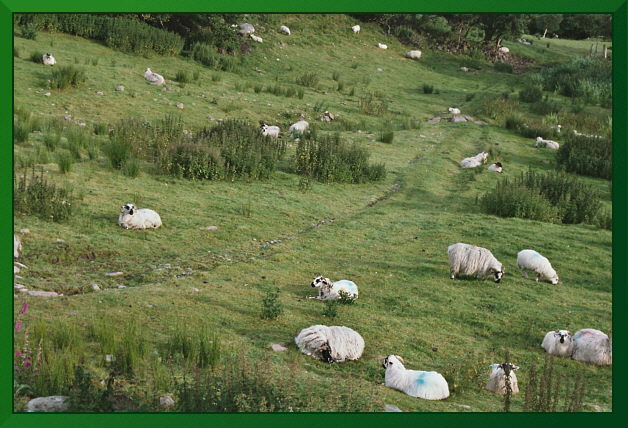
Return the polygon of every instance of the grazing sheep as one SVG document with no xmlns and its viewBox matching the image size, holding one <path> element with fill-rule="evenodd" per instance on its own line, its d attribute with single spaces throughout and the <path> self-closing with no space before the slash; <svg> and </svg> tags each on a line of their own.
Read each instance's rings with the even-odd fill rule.
<svg viewBox="0 0 628 428">
<path fill-rule="evenodd" d="M 278 138 L 280 133 L 280 128 L 277 126 L 270 126 L 265 123 L 266 122 L 260 121 L 260 130 L 263 136 L 269 136 L 272 138 Z"/>
<path fill-rule="evenodd" d="M 592 329 L 581 329 L 576 332 L 573 337 L 573 348 L 572 359 L 579 361 L 599 365 L 612 365 L 612 342 L 606 334 L 598 330 Z"/>
<path fill-rule="evenodd" d="M 255 30 L 254 26 L 248 23 L 244 23 L 239 25 L 239 29 L 238 32 L 244 37 L 246 37 L 255 32 Z"/>
<path fill-rule="evenodd" d="M 14 233 L 14 258 L 18 258 L 19 256 L 19 254 L 22 250 L 22 244 L 20 238 L 16 235 Z"/>
<path fill-rule="evenodd" d="M 499 51 L 502 53 L 509 53 L 509 48 L 504 46 L 503 46 L 499 48 Z"/>
<path fill-rule="evenodd" d="M 287 35 L 291 35 L 290 29 L 287 26 L 283 25 L 279 27 L 279 32 Z"/>
<path fill-rule="evenodd" d="M 573 350 L 573 339 L 568 330 L 555 330 L 547 333 L 542 342 L 541 346 L 548 354 L 563 357 L 571 357 Z"/>
<path fill-rule="evenodd" d="M 118 222 L 120 226 L 126 229 L 137 229 L 158 228 L 163 224 L 158 213 L 149 209 L 136 209 L 133 204 L 126 204 L 121 206 L 121 210 Z"/>
<path fill-rule="evenodd" d="M 546 140 L 541 137 L 537 137 L 535 145 L 535 147 L 543 147 L 556 150 L 559 149 L 559 143 L 556 142 L 552 140 Z"/>
<path fill-rule="evenodd" d="M 300 120 L 289 127 L 289 131 L 292 135 L 297 136 L 303 134 L 304 131 L 309 127 L 309 123 L 308 122 L 304 120 Z"/>
<path fill-rule="evenodd" d="M 506 373 L 508 373 L 508 378 L 510 379 L 511 393 L 515 394 L 519 393 L 518 383 L 516 375 L 514 372 L 520 368 L 510 363 L 503 363 L 501 364 L 492 364 L 491 367 L 492 370 L 487 384 L 486 389 L 494 393 L 502 395 L 506 395 Z"/>
<path fill-rule="evenodd" d="M 360 25 L 355 25 L 351 27 L 353 32 L 355 33 L 353 34 L 357 34 L 360 33 Z"/>
<path fill-rule="evenodd" d="M 42 55 L 42 61 L 44 65 L 54 65 L 56 64 L 56 60 L 55 59 L 50 53 L 47 53 Z"/>
<path fill-rule="evenodd" d="M 342 326 L 334 326 L 314 325 L 302 330 L 295 339 L 295 343 L 303 353 L 329 363 L 336 362 L 343 362 L 346 360 L 357 360 L 362 355 L 365 345 L 362 336 L 350 328 Z"/>
<path fill-rule="evenodd" d="M 536 272 L 536 281 L 538 282 L 541 276 L 549 280 L 554 285 L 558 284 L 559 278 L 555 271 L 552 267 L 548 259 L 543 256 L 536 251 L 527 249 L 519 252 L 517 256 L 517 264 L 522 273 L 525 278 L 528 278 L 527 269 Z"/>
<path fill-rule="evenodd" d="M 250 34 L 250 38 L 255 41 L 259 43 L 262 43 L 263 41 L 262 37 L 256 36 L 254 34 Z"/>
<path fill-rule="evenodd" d="M 164 77 L 156 73 L 152 72 L 150 68 L 147 68 L 144 75 L 145 79 L 154 85 L 161 85 L 165 82 Z"/>
<path fill-rule="evenodd" d="M 456 115 L 461 113 L 460 109 L 452 107 L 451 107 L 449 108 L 448 109 L 449 113 Z"/>
<path fill-rule="evenodd" d="M 486 163 L 489 153 L 487 152 L 481 152 L 475 156 L 466 158 L 459 162 L 462 168 L 474 168 Z"/>
<path fill-rule="evenodd" d="M 347 280 L 343 280 L 332 282 L 329 278 L 318 276 L 312 280 L 311 286 L 319 288 L 319 296 L 311 296 L 307 298 L 322 300 L 334 300 L 340 298 L 340 292 L 343 291 L 347 293 L 351 298 L 358 299 L 358 290 L 357 286 L 354 282 Z"/>
<path fill-rule="evenodd" d="M 419 50 L 411 50 L 406 53 L 406 58 L 417 60 L 421 58 L 422 52 Z"/>
<path fill-rule="evenodd" d="M 503 168 L 501 162 L 497 162 L 492 164 L 486 169 L 489 171 L 501 173 L 503 172 Z"/>
<path fill-rule="evenodd" d="M 447 398 L 449 395 L 448 383 L 442 375 L 434 371 L 429 372 L 405 369 L 401 357 L 394 355 L 390 355 L 383 361 L 383 366 L 386 370 L 385 375 L 385 386 L 401 391 L 408 395 L 429 400 L 439 400 Z"/>
<path fill-rule="evenodd" d="M 378 43 L 378 47 L 382 49 L 386 49 L 388 48 L 386 44 Z"/>
<path fill-rule="evenodd" d="M 467 72 L 470 70 L 468 69 L 470 68 L 466 67 L 462 66 L 464 67 L 460 67 L 460 71 Z"/>
<path fill-rule="evenodd" d="M 448 253 L 450 264 L 451 279 L 455 279 L 456 275 L 484 276 L 493 275 L 496 283 L 500 282 L 504 272 L 503 266 L 493 255 L 489 250 L 484 248 L 462 243 L 459 243 L 448 246 Z"/>
</svg>

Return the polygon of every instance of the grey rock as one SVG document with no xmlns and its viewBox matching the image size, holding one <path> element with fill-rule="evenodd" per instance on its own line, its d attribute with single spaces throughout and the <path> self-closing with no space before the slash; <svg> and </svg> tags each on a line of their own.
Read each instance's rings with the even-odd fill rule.
<svg viewBox="0 0 628 428">
<path fill-rule="evenodd" d="M 182 109 L 184 108 L 184 104 L 182 103 L 177 103 L 176 106 L 177 108 Z"/>
<path fill-rule="evenodd" d="M 281 345 L 283 344 L 271 344 L 271 349 L 276 352 L 280 352 L 287 351 L 287 348 Z"/>
<path fill-rule="evenodd" d="M 92 290 L 97 291 L 101 290 L 100 289 L 100 287 L 96 284 L 91 284 L 91 286 Z"/>
<path fill-rule="evenodd" d="M 14 289 L 23 289 L 26 287 L 22 284 L 16 283 L 14 285 Z"/>
<path fill-rule="evenodd" d="M 388 404 L 386 404 L 384 410 L 386 412 L 402 412 L 402 410 L 398 407 L 394 405 Z"/>
<path fill-rule="evenodd" d="M 109 273 L 105 273 L 104 275 L 109 277 L 113 277 L 123 275 L 123 272 L 111 272 Z"/>
<path fill-rule="evenodd" d="M 124 285 L 118 285 L 117 289 L 118 288 L 119 289 L 123 289 L 127 287 Z"/>
<path fill-rule="evenodd" d="M 213 225 L 211 226 L 207 226 L 198 228 L 201 230 L 209 230 L 213 231 L 218 230 L 218 227 Z"/>
<path fill-rule="evenodd" d="M 31 400 L 27 403 L 26 410 L 28 412 L 62 412 L 68 409 L 69 404 L 67 396 L 49 396 L 47 397 L 41 397 L 35 398 Z"/>
<path fill-rule="evenodd" d="M 97 91 L 96 94 L 98 95 L 102 95 L 100 96 L 104 95 L 104 92 L 102 91 Z"/>
<path fill-rule="evenodd" d="M 490 125 L 486 122 L 481 120 L 474 121 L 475 124 L 486 126 L 484 125 Z"/>
<path fill-rule="evenodd" d="M 166 407 L 174 407 L 175 403 L 171 396 L 170 395 L 167 395 L 160 397 L 160 405 Z"/>
<path fill-rule="evenodd" d="M 59 294 L 55 292 L 49 291 L 30 290 L 26 292 L 31 296 L 42 297 L 55 297 L 62 296 L 62 294 Z"/>
<path fill-rule="evenodd" d="M 125 89 L 125 87 L 121 85 L 119 86 L 118 86 L 114 89 L 117 91 L 124 91 Z"/>
<path fill-rule="evenodd" d="M 468 120 L 463 116 L 455 115 L 451 118 L 451 122 L 465 122 Z"/>
<path fill-rule="evenodd" d="M 464 116 L 467 121 L 472 121 L 474 120 L 473 117 L 466 115 Z"/>
<path fill-rule="evenodd" d="M 434 117 L 430 119 L 426 122 L 431 123 L 438 123 L 442 120 L 441 119 L 440 117 Z"/>
<path fill-rule="evenodd" d="M 471 406 L 462 404 L 455 404 L 456 406 L 466 409 L 471 409 Z"/>
<path fill-rule="evenodd" d="M 20 229 L 20 233 L 25 234 L 29 234 L 30 232 L 30 230 L 26 228 L 22 229 Z"/>
</svg>

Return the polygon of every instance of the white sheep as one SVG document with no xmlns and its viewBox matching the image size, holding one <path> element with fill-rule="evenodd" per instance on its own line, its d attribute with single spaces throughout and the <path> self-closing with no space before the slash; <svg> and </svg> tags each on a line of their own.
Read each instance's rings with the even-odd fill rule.
<svg viewBox="0 0 628 428">
<path fill-rule="evenodd" d="M 423 51 L 417 50 L 411 50 L 406 53 L 406 58 L 417 60 L 421 58 L 422 52 Z"/>
<path fill-rule="evenodd" d="M 503 46 L 499 48 L 499 51 L 502 53 L 509 53 L 510 51 L 508 47 Z"/>
<path fill-rule="evenodd" d="M 304 329 L 295 338 L 295 342 L 299 349 L 305 354 L 329 363 L 336 362 L 343 362 L 346 360 L 357 360 L 362 355 L 365 344 L 361 335 L 352 329 L 344 326 L 334 326 L 314 325 Z"/>
<path fill-rule="evenodd" d="M 459 243 L 448 246 L 448 255 L 450 263 L 450 278 L 455 279 L 456 275 L 487 276 L 492 274 L 496 283 L 500 282 L 504 272 L 503 266 L 493 255 L 489 250 L 484 248 L 462 243 Z"/>
<path fill-rule="evenodd" d="M 356 34 L 360 33 L 360 25 L 355 25 L 351 27 L 352 31 L 353 31 L 355 35 Z"/>
<path fill-rule="evenodd" d="M 612 365 L 612 342 L 607 335 L 600 331 L 595 329 L 581 329 L 576 332 L 573 337 L 573 348 L 572 359 L 579 361 L 599 365 Z"/>
<path fill-rule="evenodd" d="M 527 270 L 530 270 L 536 273 L 536 281 L 538 282 L 541 277 L 542 276 L 550 281 L 554 285 L 558 284 L 559 278 L 548 259 L 543 256 L 536 251 L 528 249 L 520 251 L 517 255 L 517 265 L 525 278 L 528 278 Z"/>
<path fill-rule="evenodd" d="M 386 44 L 378 43 L 378 47 L 382 49 L 386 49 L 388 48 Z"/>
<path fill-rule="evenodd" d="M 291 35 L 290 29 L 287 26 L 283 25 L 279 27 L 279 32 L 287 35 Z"/>
<path fill-rule="evenodd" d="M 474 168 L 486 163 L 489 153 L 487 152 L 481 152 L 475 156 L 466 158 L 459 162 L 462 168 Z"/>
<path fill-rule="evenodd" d="M 248 23 L 244 23 L 239 25 L 239 29 L 238 32 L 244 37 L 248 36 L 253 33 L 255 32 L 255 30 L 254 26 Z"/>
<path fill-rule="evenodd" d="M 451 107 L 449 108 L 448 109 L 449 113 L 456 115 L 456 114 L 460 114 L 461 112 L 459 108 Z"/>
<path fill-rule="evenodd" d="M 263 41 L 262 37 L 257 36 L 253 34 L 250 34 L 250 38 L 259 43 L 262 43 Z"/>
<path fill-rule="evenodd" d="M 541 346 L 548 354 L 563 357 L 571 357 L 573 350 L 573 339 L 568 330 L 554 330 L 556 331 L 551 331 L 546 334 L 542 342 Z"/>
<path fill-rule="evenodd" d="M 163 224 L 158 213 L 150 209 L 136 209 L 133 204 L 126 204 L 121 206 L 121 209 L 118 222 L 120 226 L 126 229 L 137 229 L 158 228 Z"/>
<path fill-rule="evenodd" d="M 50 53 L 47 53 L 42 55 L 42 61 L 44 65 L 54 65 L 56 64 L 56 60 L 55 59 Z"/>
<path fill-rule="evenodd" d="M 277 126 L 270 126 L 265 123 L 261 121 L 260 122 L 260 132 L 265 136 L 269 136 L 272 138 L 278 138 L 280 133 L 280 128 Z"/>
<path fill-rule="evenodd" d="M 293 135 L 297 136 L 302 134 L 309 126 L 308 122 L 304 120 L 300 120 L 289 127 L 289 132 Z"/>
<path fill-rule="evenodd" d="M 16 235 L 14 233 L 14 258 L 18 258 L 19 256 L 19 254 L 22 250 L 22 244 L 20 238 Z"/>
<path fill-rule="evenodd" d="M 147 68 L 144 74 L 145 79 L 154 85 L 162 85 L 165 81 L 163 77 L 159 74 L 152 72 L 150 68 Z"/>
<path fill-rule="evenodd" d="M 319 292 L 318 296 L 311 296 L 307 298 L 322 300 L 332 300 L 339 299 L 341 290 L 351 297 L 354 299 L 358 299 L 358 289 L 356 284 L 349 280 L 342 280 L 333 282 L 328 278 L 322 276 L 318 276 L 312 280 L 311 286 L 319 288 Z"/>
<path fill-rule="evenodd" d="M 469 68 L 464 66 L 462 67 L 460 67 L 460 71 L 467 72 L 469 71 Z"/>
<path fill-rule="evenodd" d="M 405 369 L 401 357 L 394 355 L 390 355 L 384 359 L 383 367 L 386 369 L 385 376 L 385 386 L 401 391 L 410 396 L 431 400 L 439 400 L 447 398 L 449 395 L 448 383 L 442 375 L 434 371 L 429 372 Z"/>
<path fill-rule="evenodd" d="M 515 372 L 519 367 L 510 363 L 504 363 L 500 364 L 491 364 L 491 373 L 487 384 L 486 389 L 496 394 L 505 395 L 507 391 L 506 388 L 506 371 L 510 372 L 509 373 L 508 377 L 510 381 L 511 393 L 515 394 L 519 393 L 518 382 Z"/>
<path fill-rule="evenodd" d="M 559 143 L 555 141 L 551 140 L 546 140 L 541 137 L 537 137 L 536 140 L 535 147 L 543 147 L 556 150 L 559 149 Z"/>
<path fill-rule="evenodd" d="M 488 171 L 502 173 L 503 171 L 503 167 L 501 163 L 502 162 L 498 162 L 491 164 L 487 169 Z"/>
</svg>

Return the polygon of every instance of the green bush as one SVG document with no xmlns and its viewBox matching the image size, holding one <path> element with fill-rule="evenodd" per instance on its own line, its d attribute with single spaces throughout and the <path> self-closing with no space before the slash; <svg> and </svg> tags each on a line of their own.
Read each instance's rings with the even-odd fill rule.
<svg viewBox="0 0 628 428">
<path fill-rule="evenodd" d="M 392 144 L 393 142 L 394 136 L 394 132 L 390 130 L 386 131 L 383 131 L 380 136 L 380 141 L 387 144 Z"/>
<path fill-rule="evenodd" d="M 134 178 L 138 176 L 140 172 L 140 162 L 136 158 L 132 157 L 125 161 L 121 169 L 124 175 L 131 178 Z"/>
<path fill-rule="evenodd" d="M 192 82 L 192 78 L 190 74 L 190 73 L 187 72 L 182 70 L 178 70 L 176 74 L 175 80 L 180 83 L 187 84 L 185 83 L 190 83 Z"/>
<path fill-rule="evenodd" d="M 124 139 L 116 137 L 114 133 L 110 137 L 110 141 L 103 146 L 103 151 L 109 160 L 112 168 L 117 169 L 121 169 L 131 154 L 131 146 L 128 141 L 125 141 Z"/>
<path fill-rule="evenodd" d="M 544 89 L 552 92 L 556 91 L 562 95 L 580 100 L 589 104 L 607 106 L 611 106 L 612 88 L 612 67 L 611 62 L 604 59 L 592 57 L 576 57 L 569 62 L 543 68 L 540 74 L 542 78 Z"/>
<path fill-rule="evenodd" d="M 588 176 L 602 178 L 610 180 L 612 177 L 612 144 L 610 139 L 594 137 L 579 136 L 568 134 L 566 139 L 560 147 L 556 155 L 558 164 L 564 167 L 566 171 Z"/>
<path fill-rule="evenodd" d="M 43 53 L 42 53 L 39 51 L 32 51 L 30 55 L 30 60 L 35 63 L 42 64 L 43 64 Z"/>
<path fill-rule="evenodd" d="M 77 88 L 84 82 L 86 78 L 84 70 L 77 68 L 72 65 L 56 67 L 52 70 L 52 73 L 49 85 L 53 89 L 65 89 L 69 87 Z"/>
<path fill-rule="evenodd" d="M 209 68 L 222 71 L 235 72 L 239 70 L 239 67 L 235 58 L 230 56 L 218 54 L 212 46 L 198 42 L 193 45 L 191 57 L 194 60 Z M 212 80 L 216 75 L 212 75 Z"/>
<path fill-rule="evenodd" d="M 337 71 L 333 71 L 332 74 L 332 80 L 338 82 L 340 78 L 340 73 Z"/>
<path fill-rule="evenodd" d="M 549 99 L 546 95 L 543 99 L 536 102 L 531 106 L 531 110 L 535 113 L 542 116 L 559 113 L 563 107 L 560 102 Z"/>
<path fill-rule="evenodd" d="M 107 135 L 109 131 L 109 128 L 107 124 L 103 123 L 95 123 L 94 125 L 94 129 L 93 131 L 95 135 Z"/>
<path fill-rule="evenodd" d="M 505 124 L 505 128 L 507 129 L 514 130 L 518 130 L 525 126 L 525 119 L 522 114 L 518 113 L 514 113 L 506 117 Z"/>
<path fill-rule="evenodd" d="M 513 68 L 511 64 L 502 62 L 495 62 L 494 67 L 495 71 L 500 72 L 507 73 L 511 73 L 513 72 Z"/>
<path fill-rule="evenodd" d="M 261 317 L 264 319 L 275 319 L 280 316 L 283 312 L 283 306 L 279 300 L 279 289 L 276 287 L 271 287 L 266 290 L 265 294 L 262 300 L 262 304 Z"/>
<path fill-rule="evenodd" d="M 336 300 L 325 300 L 323 308 L 322 315 L 329 318 L 336 318 L 338 314 L 338 301 Z"/>
<path fill-rule="evenodd" d="M 20 30 L 20 34 L 23 38 L 31 40 L 35 40 L 37 36 L 37 28 L 34 24 L 30 23 L 27 24 L 22 26 Z"/>
<path fill-rule="evenodd" d="M 529 103 L 535 102 L 541 100 L 543 94 L 541 89 L 535 86 L 530 86 L 520 90 L 519 95 L 519 99 L 524 102 Z"/>
<path fill-rule="evenodd" d="M 31 177 L 27 179 L 27 172 L 25 169 L 21 177 L 14 177 L 14 191 L 13 195 L 14 211 L 17 213 L 37 216 L 43 219 L 58 222 L 68 219 L 71 214 L 74 203 L 74 197 L 71 192 L 65 189 L 59 188 L 45 179 L 43 168 L 38 175 L 33 167 Z"/>
<path fill-rule="evenodd" d="M 367 93 L 367 94 L 359 98 L 358 102 L 358 106 L 361 112 L 368 115 L 375 116 L 380 116 L 388 111 L 388 103 L 384 100 L 376 99 L 375 95 L 371 93 Z"/>
<path fill-rule="evenodd" d="M 318 83 L 319 79 L 317 74 L 313 72 L 307 72 L 296 78 L 296 83 L 299 85 L 307 87 L 315 87 Z"/>
<path fill-rule="evenodd" d="M 424 94 L 432 94 L 434 91 L 434 86 L 429 84 L 423 84 L 422 89 Z"/>
<path fill-rule="evenodd" d="M 70 171 L 74 161 L 74 157 L 72 153 L 66 151 L 58 152 L 56 160 L 60 172 L 64 174 Z"/>
</svg>

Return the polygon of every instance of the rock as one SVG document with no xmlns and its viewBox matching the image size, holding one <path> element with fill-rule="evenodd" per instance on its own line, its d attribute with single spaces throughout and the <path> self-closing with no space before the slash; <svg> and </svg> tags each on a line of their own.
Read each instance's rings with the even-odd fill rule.
<svg viewBox="0 0 628 428">
<path fill-rule="evenodd" d="M 20 229 L 20 233 L 25 234 L 29 234 L 30 232 L 30 230 L 26 228 L 22 229 Z"/>
<path fill-rule="evenodd" d="M 170 395 L 167 395 L 160 397 L 160 405 L 166 407 L 174 407 L 175 403 L 171 396 Z"/>
<path fill-rule="evenodd" d="M 199 289 L 195 287 L 194 287 L 191 289 L 195 292 L 200 292 L 200 289 Z"/>
<path fill-rule="evenodd" d="M 59 243 L 65 243 L 65 240 L 64 240 L 60 238 L 56 239 L 56 242 Z"/>
<path fill-rule="evenodd" d="M 450 121 L 453 122 L 466 122 L 467 120 L 464 116 L 454 115 L 451 119 Z"/>
<path fill-rule="evenodd" d="M 474 121 L 475 124 L 482 125 L 490 125 L 486 122 L 481 120 L 476 120 L 478 121 Z"/>
<path fill-rule="evenodd" d="M 22 293 L 27 293 L 28 291 L 28 289 L 24 288 L 19 289 L 19 292 Z"/>
<path fill-rule="evenodd" d="M 238 32 L 243 36 L 247 36 L 255 32 L 255 30 L 254 26 L 248 23 L 244 23 L 239 25 L 239 28 Z"/>
<path fill-rule="evenodd" d="M 177 108 L 182 109 L 184 108 L 184 104 L 182 103 L 177 103 L 176 106 Z"/>
<path fill-rule="evenodd" d="M 68 121 L 72 120 L 72 116 L 70 115 L 66 115 L 65 114 L 64 119 Z"/>
<path fill-rule="evenodd" d="M 379 67 L 376 69 L 378 72 L 383 72 L 383 69 Z"/>
<path fill-rule="evenodd" d="M 460 70 L 464 72 L 468 72 L 469 70 L 469 68 L 467 67 L 462 66 L 464 67 L 460 67 Z"/>
<path fill-rule="evenodd" d="M 426 122 L 431 123 L 439 123 L 441 119 L 440 117 L 434 117 L 430 119 Z"/>
<path fill-rule="evenodd" d="M 466 409 L 470 409 L 472 408 L 468 405 L 460 404 L 453 404 L 456 406 Z"/>
<path fill-rule="evenodd" d="M 384 408 L 384 411 L 387 412 L 402 412 L 402 410 L 398 407 L 394 405 L 388 404 L 386 404 Z"/>
<path fill-rule="evenodd" d="M 67 396 L 49 396 L 47 397 L 41 397 L 35 398 L 31 400 L 27 403 L 26 410 L 28 412 L 62 412 L 68 409 L 69 404 Z"/>
<path fill-rule="evenodd" d="M 287 348 L 283 346 L 280 344 L 271 344 L 271 349 L 276 352 L 280 352 L 287 351 Z"/>
<path fill-rule="evenodd" d="M 16 283 L 14 285 L 14 289 L 23 289 L 26 287 L 22 284 Z"/>
<path fill-rule="evenodd" d="M 213 231 L 218 230 L 218 227 L 213 225 L 211 226 L 207 226 L 198 228 L 201 230 L 209 230 Z"/>
<path fill-rule="evenodd" d="M 119 86 L 118 86 L 114 89 L 117 91 L 124 91 L 125 89 L 125 87 L 121 85 Z"/>
<path fill-rule="evenodd" d="M 16 274 L 20 272 L 20 268 L 19 267 L 14 265 L 14 274 Z"/>
<path fill-rule="evenodd" d="M 82 121 L 80 123 L 79 121 L 79 126 L 84 127 L 86 126 L 86 123 Z"/>
<path fill-rule="evenodd" d="M 97 91 L 96 94 L 98 95 L 102 95 L 100 96 L 104 95 L 104 92 L 102 91 Z"/>
<path fill-rule="evenodd" d="M 47 92 L 43 94 L 44 96 L 49 97 L 51 96 L 51 93 L 49 92 Z"/>
<path fill-rule="evenodd" d="M 467 121 L 472 121 L 474 120 L 473 117 L 466 115 L 464 116 Z"/>
<path fill-rule="evenodd" d="M 598 405 L 593 404 L 589 404 L 589 408 L 590 407 L 592 412 L 606 412 L 606 410 L 600 406 Z"/>
<path fill-rule="evenodd" d="M 113 277 L 123 275 L 123 272 L 111 272 L 109 273 L 105 273 L 104 275 L 109 277 Z"/>
<path fill-rule="evenodd" d="M 91 286 L 92 290 L 96 291 L 100 291 L 100 287 L 96 284 L 91 284 Z"/>
<path fill-rule="evenodd" d="M 44 291 L 31 290 L 27 291 L 27 293 L 32 296 L 41 297 L 54 297 L 63 296 L 55 292 L 49 291 Z"/>
<path fill-rule="evenodd" d="M 119 289 L 123 289 L 127 287 L 124 285 L 118 285 L 117 289 L 118 288 Z"/>
</svg>

